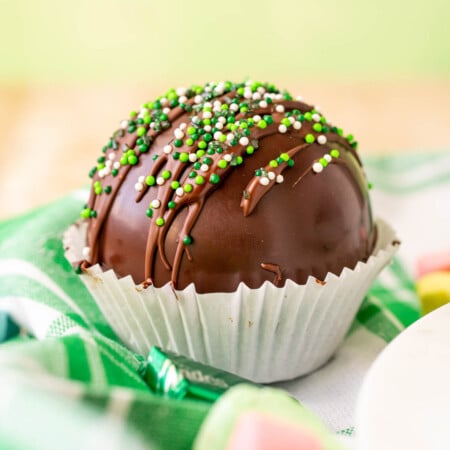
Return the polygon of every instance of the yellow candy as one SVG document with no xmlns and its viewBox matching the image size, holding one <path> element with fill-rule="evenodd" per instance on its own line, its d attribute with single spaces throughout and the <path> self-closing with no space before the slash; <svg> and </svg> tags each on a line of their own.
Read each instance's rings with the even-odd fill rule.
<svg viewBox="0 0 450 450">
<path fill-rule="evenodd" d="M 422 314 L 426 314 L 443 305 L 450 302 L 450 272 L 440 271 L 426 274 L 417 280 L 416 285 L 416 289 L 422 305 Z"/>
</svg>

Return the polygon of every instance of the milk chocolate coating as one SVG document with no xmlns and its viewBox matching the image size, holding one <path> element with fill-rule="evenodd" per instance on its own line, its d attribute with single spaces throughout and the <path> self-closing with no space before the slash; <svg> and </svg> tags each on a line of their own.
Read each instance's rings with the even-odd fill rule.
<svg viewBox="0 0 450 450">
<path fill-rule="evenodd" d="M 171 268 L 164 265 L 159 248 L 153 255 L 151 281 L 157 288 L 171 281 L 181 290 L 193 282 L 197 292 L 232 292 L 242 282 L 252 288 L 259 288 L 266 280 L 282 287 L 288 278 L 302 285 L 310 275 L 322 281 L 328 272 L 339 275 L 344 267 L 354 268 L 358 261 L 366 261 L 373 249 L 376 234 L 372 218 L 366 180 L 355 150 L 335 133 L 328 133 L 328 141 L 324 146 L 317 143 L 306 145 L 292 157 L 296 165 L 283 170 L 284 181 L 271 187 L 257 202 L 252 212 L 245 216 L 241 204 L 244 191 L 257 170 L 279 155 L 303 144 L 309 125 L 305 123 L 301 130 L 283 134 L 276 132 L 260 138 L 258 151 L 245 158 L 243 164 L 233 168 L 202 201 L 201 209 L 190 232 L 193 242 L 184 249 L 175 278 Z M 136 201 L 135 183 L 139 176 L 149 174 L 155 162 L 151 156 L 163 153 L 163 148 L 173 137 L 173 129 L 183 122 L 189 122 L 189 113 L 183 113 L 172 123 L 172 127 L 157 136 L 148 153 L 141 156 L 138 164 L 129 168 L 113 181 L 113 195 L 108 203 L 105 199 L 95 205 L 100 219 L 90 220 L 87 245 L 95 244 L 96 254 L 91 263 L 100 263 L 103 269 L 113 269 L 118 276 L 131 275 L 137 284 L 149 278 L 145 272 L 150 221 L 146 214 L 149 203 L 158 196 L 160 188 L 155 186 L 147 190 L 140 201 Z M 188 208 L 181 208 L 168 228 L 163 244 L 167 259 L 172 265 L 180 241 L 188 212 Z M 339 149 L 341 155 L 319 174 L 311 170 L 312 164 L 333 148 Z M 118 140 L 119 144 L 131 138 L 127 135 Z M 296 106 L 304 110 L 308 110 L 302 102 Z"/>
</svg>

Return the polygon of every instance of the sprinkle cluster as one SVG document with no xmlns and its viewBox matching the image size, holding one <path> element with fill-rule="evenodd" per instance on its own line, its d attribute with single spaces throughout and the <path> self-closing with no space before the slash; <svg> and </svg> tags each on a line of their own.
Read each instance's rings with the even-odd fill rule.
<svg viewBox="0 0 450 450">
<path fill-rule="evenodd" d="M 120 128 L 113 133 L 89 175 L 94 178 L 93 191 L 95 196 L 109 195 L 113 191 L 112 182 L 126 167 L 138 165 L 140 158 L 148 152 L 157 135 L 167 130 L 167 143 L 160 154 L 151 155 L 156 165 L 160 157 L 164 161 L 158 173 L 142 173 L 137 176 L 134 187 L 138 195 L 143 195 L 149 188 L 169 185 L 174 194 L 164 206 L 158 198 L 151 201 L 146 212 L 147 216 L 154 219 L 157 226 L 165 225 L 164 212 L 175 208 L 180 199 L 194 193 L 199 186 L 219 184 L 224 171 L 231 166 L 239 166 L 259 149 L 259 138 L 272 129 L 280 134 L 297 133 L 300 143 L 326 145 L 330 133 L 344 138 L 342 129 L 329 125 L 326 119 L 318 110 L 303 103 L 301 97 L 293 98 L 287 91 L 281 92 L 273 84 L 249 81 L 237 84 L 226 81 L 208 83 L 204 86 L 194 86 L 168 90 L 164 95 L 142 105 L 139 111 L 131 111 L 129 118 L 120 122 Z M 266 186 L 273 180 L 281 184 L 284 176 L 262 167 L 255 172 L 261 185 Z M 334 159 L 339 157 L 339 151 L 334 148 L 312 164 L 311 171 L 318 174 Z M 269 167 L 274 168 L 283 163 L 292 168 L 294 161 L 287 153 L 281 153 L 279 157 L 269 162 Z M 170 158 L 186 166 L 189 171 L 187 176 L 182 176 L 166 166 Z M 85 206 L 80 215 L 84 218 L 95 218 L 97 214 L 93 204 Z M 173 129 L 173 121 L 187 113 L 189 118 Z M 351 134 L 344 137 L 353 148 L 358 145 Z"/>
</svg>

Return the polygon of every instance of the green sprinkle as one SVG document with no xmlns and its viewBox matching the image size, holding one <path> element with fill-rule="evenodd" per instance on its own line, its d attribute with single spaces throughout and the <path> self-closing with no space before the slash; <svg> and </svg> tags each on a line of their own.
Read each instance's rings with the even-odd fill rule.
<svg viewBox="0 0 450 450">
<path fill-rule="evenodd" d="M 179 181 L 173 181 L 171 184 L 171 188 L 174 190 L 176 190 L 180 185 Z"/>
<path fill-rule="evenodd" d="M 178 148 L 182 146 L 183 145 L 183 141 L 180 139 L 175 139 L 174 144 L 174 146 Z"/>
<path fill-rule="evenodd" d="M 104 188 L 104 192 L 107 194 L 110 194 L 112 190 L 111 186 L 107 186 Z"/>
<path fill-rule="evenodd" d="M 91 212 L 90 208 L 86 208 L 82 210 L 80 214 L 81 216 L 81 217 L 86 219 L 90 217 L 90 212 Z"/>
<path fill-rule="evenodd" d="M 255 149 L 254 147 L 250 145 L 251 146 L 249 146 L 246 148 L 246 152 L 247 154 L 252 155 L 254 153 Z"/>
<path fill-rule="evenodd" d="M 172 175 L 170 171 L 168 170 L 164 170 L 161 175 L 165 180 L 169 179 L 171 176 Z"/>
<path fill-rule="evenodd" d="M 202 162 L 205 164 L 209 165 L 212 164 L 212 159 L 209 157 L 205 157 Z"/>
<path fill-rule="evenodd" d="M 207 148 L 207 143 L 205 141 L 201 141 L 198 143 L 198 147 L 201 149 L 203 149 Z"/>
<path fill-rule="evenodd" d="M 225 142 L 227 138 L 225 134 L 222 134 L 219 139 L 220 142 Z"/>
<path fill-rule="evenodd" d="M 295 163 L 293 159 L 289 159 L 288 164 L 289 167 L 293 167 Z"/>
<path fill-rule="evenodd" d="M 306 112 L 304 115 L 304 119 L 308 121 L 311 121 L 312 119 L 312 113 L 310 112 Z"/>
<path fill-rule="evenodd" d="M 325 158 L 320 158 L 319 160 L 320 164 L 325 168 L 326 166 L 327 168 L 328 162 Z"/>
<path fill-rule="evenodd" d="M 155 177 L 151 175 L 146 177 L 145 182 L 148 186 L 152 186 L 155 185 L 156 181 Z"/>
<path fill-rule="evenodd" d="M 205 154 L 206 153 L 205 150 L 201 149 L 196 151 L 196 156 L 199 158 L 203 157 Z"/>
<path fill-rule="evenodd" d="M 191 126 L 189 128 L 188 126 L 187 133 L 188 135 L 192 135 L 196 132 L 196 128 L 195 128 Z"/>
<path fill-rule="evenodd" d="M 191 171 L 188 176 L 190 178 L 195 178 L 197 176 L 197 172 L 195 171 Z"/>
<path fill-rule="evenodd" d="M 195 170 L 199 170 L 201 167 L 201 163 L 197 161 L 198 162 L 194 163 L 193 167 Z"/>
<path fill-rule="evenodd" d="M 179 158 L 181 162 L 185 163 L 189 161 L 189 154 L 185 152 L 183 152 L 181 153 Z"/>
<path fill-rule="evenodd" d="M 243 163 L 243 159 L 242 156 L 237 156 L 236 159 L 236 163 L 237 165 L 241 165 Z"/>
<path fill-rule="evenodd" d="M 150 219 L 153 215 L 153 210 L 150 208 L 146 210 L 146 214 Z"/>
<path fill-rule="evenodd" d="M 219 168 L 224 169 L 226 168 L 228 164 L 226 160 L 222 159 L 220 160 L 219 160 L 218 164 L 217 164 Z"/>
<path fill-rule="evenodd" d="M 138 163 L 138 159 L 136 155 L 133 154 L 133 155 L 128 156 L 128 163 L 131 165 L 136 165 Z"/>
<path fill-rule="evenodd" d="M 354 140 L 354 136 L 351 134 L 350 134 L 346 136 L 346 140 L 349 142 L 352 142 Z"/>
<path fill-rule="evenodd" d="M 281 120 L 281 124 L 286 125 L 284 126 L 289 127 L 291 124 L 290 120 L 288 118 L 284 118 Z"/>
<path fill-rule="evenodd" d="M 140 144 L 138 148 L 140 153 L 144 153 L 148 151 L 149 147 L 147 145 L 143 144 L 141 146 Z"/>
<path fill-rule="evenodd" d="M 311 144 L 315 142 L 315 138 L 314 135 L 309 133 L 305 137 L 305 141 L 310 144 Z"/>
<path fill-rule="evenodd" d="M 144 127 L 140 127 L 138 128 L 137 129 L 136 134 L 141 137 L 142 136 L 144 136 L 146 132 L 146 128 Z"/>
<path fill-rule="evenodd" d="M 102 187 L 100 186 L 96 186 L 94 189 L 94 191 L 96 195 L 100 195 L 103 191 Z"/>
<path fill-rule="evenodd" d="M 370 191 L 373 187 L 373 184 L 370 182 L 369 181 L 367 186 Z"/>
<path fill-rule="evenodd" d="M 273 168 L 279 167 L 278 166 L 278 164 L 276 160 L 271 160 L 269 163 L 269 165 Z"/>
<path fill-rule="evenodd" d="M 203 176 L 200 175 L 196 176 L 195 181 L 195 182 L 197 185 L 201 185 L 205 183 L 205 180 Z"/>
<path fill-rule="evenodd" d="M 192 240 L 191 236 L 187 235 L 186 234 L 183 238 L 183 243 L 184 245 L 188 245 L 192 244 Z"/>
<path fill-rule="evenodd" d="M 96 218 L 97 216 L 97 212 L 95 210 L 91 210 L 90 213 L 90 218 Z"/>
<path fill-rule="evenodd" d="M 175 208 L 176 204 L 174 201 L 169 201 L 167 206 L 169 206 L 167 207 L 171 209 Z"/>
<path fill-rule="evenodd" d="M 281 159 L 285 162 L 289 161 L 290 158 L 288 154 L 286 153 L 281 153 L 280 156 Z"/>
<path fill-rule="evenodd" d="M 323 128 L 321 124 L 319 123 L 315 123 L 312 128 L 313 128 L 313 130 L 317 132 L 321 132 Z"/>
<path fill-rule="evenodd" d="M 220 176 L 217 174 L 213 173 L 213 175 L 212 173 L 209 179 L 210 183 L 214 184 L 218 184 L 220 180 Z"/>
<path fill-rule="evenodd" d="M 121 165 L 126 165 L 128 163 L 128 159 L 126 155 L 125 155 L 121 157 L 120 162 Z"/>
<path fill-rule="evenodd" d="M 261 169 L 257 169 L 256 171 L 255 169 L 255 176 L 260 176 L 262 175 L 262 171 Z"/>
<path fill-rule="evenodd" d="M 183 188 L 186 193 L 188 193 L 192 192 L 193 188 L 194 187 L 190 184 L 185 184 Z"/>
<path fill-rule="evenodd" d="M 172 156 L 174 160 L 178 160 L 180 157 L 180 153 L 178 152 L 174 152 Z"/>
<path fill-rule="evenodd" d="M 131 111 L 130 114 L 130 118 L 132 118 L 132 119 L 136 117 L 138 114 L 136 111 Z"/>
<path fill-rule="evenodd" d="M 260 120 L 257 125 L 259 127 L 257 128 L 265 129 L 267 126 L 267 122 L 264 120 Z"/>
<path fill-rule="evenodd" d="M 186 145 L 191 146 L 193 145 L 194 141 L 192 138 L 188 138 L 186 141 Z"/>
<path fill-rule="evenodd" d="M 333 149 L 330 151 L 330 155 L 334 158 L 338 158 L 340 154 L 339 150 L 335 149 Z"/>
<path fill-rule="evenodd" d="M 165 222 L 164 218 L 160 217 L 158 217 L 155 222 L 157 226 L 162 227 L 165 223 Z"/>
<path fill-rule="evenodd" d="M 118 171 L 117 169 L 113 169 L 111 172 L 112 176 L 114 177 L 118 175 Z"/>
</svg>

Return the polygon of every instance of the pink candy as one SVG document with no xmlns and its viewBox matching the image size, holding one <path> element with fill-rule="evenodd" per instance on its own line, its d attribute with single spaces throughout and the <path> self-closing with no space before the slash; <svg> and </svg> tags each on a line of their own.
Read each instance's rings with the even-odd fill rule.
<svg viewBox="0 0 450 450">
<path fill-rule="evenodd" d="M 255 412 L 246 412 L 240 416 L 235 426 L 226 450 L 321 450 L 325 449 L 314 436 L 308 431 L 296 425 L 285 422 L 277 418 L 272 417 L 266 414 Z"/>
<path fill-rule="evenodd" d="M 450 271 L 450 251 L 449 250 L 431 254 L 426 254 L 422 256 L 418 259 L 416 268 L 417 270 L 417 278 L 432 272 L 441 271 Z"/>
</svg>

